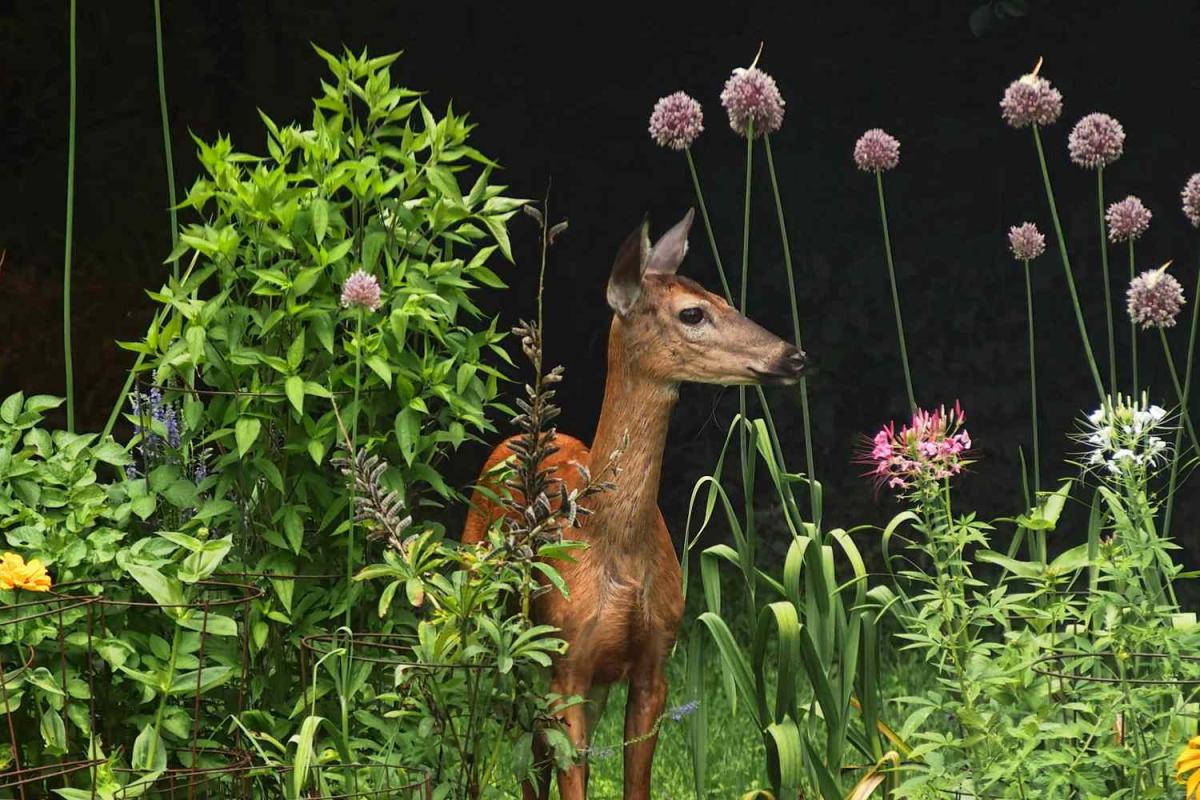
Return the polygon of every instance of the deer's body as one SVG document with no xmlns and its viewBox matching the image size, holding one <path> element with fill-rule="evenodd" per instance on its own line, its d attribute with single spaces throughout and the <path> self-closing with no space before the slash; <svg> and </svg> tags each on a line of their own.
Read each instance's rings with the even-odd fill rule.
<svg viewBox="0 0 1200 800">
<path fill-rule="evenodd" d="M 571 436 L 555 435 L 556 452 L 544 462 L 572 489 L 581 484 L 577 463 L 599 476 L 620 449 L 614 491 L 597 494 L 588 503 L 591 513 L 570 537 L 587 543 L 574 562 L 555 563 L 569 590 L 569 597 L 552 590 L 540 595 L 533 609 L 537 622 L 555 626 L 569 647 L 553 668 L 552 692 L 587 697 L 590 703 L 565 710 L 564 719 L 576 748 L 585 749 L 612 682 L 630 682 L 626 712 L 624 797 L 628 800 L 648 800 L 657 726 L 667 699 L 665 667 L 684 613 L 680 566 L 671 537 L 657 503 L 667 426 L 681 380 L 722 383 L 786 382 L 797 377 L 804 360 L 800 352 L 770 334 L 691 281 L 674 275 L 685 252 L 691 213 L 651 249 L 643 230 L 622 247 L 609 284 L 609 303 L 616 313 L 610 330 L 604 404 L 591 449 Z M 481 541 L 503 510 L 477 492 L 462 537 L 466 543 Z M 561 800 L 585 800 L 588 767 L 583 763 L 559 775 Z M 488 458 L 484 474 L 511 455 L 505 441 Z M 548 797 L 548 783 L 543 781 L 536 796 Z"/>
</svg>

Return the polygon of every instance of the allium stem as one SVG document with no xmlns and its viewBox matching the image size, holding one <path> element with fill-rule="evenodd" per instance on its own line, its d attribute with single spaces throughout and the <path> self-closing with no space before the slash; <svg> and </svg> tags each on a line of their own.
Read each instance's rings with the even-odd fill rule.
<svg viewBox="0 0 1200 800">
<path fill-rule="evenodd" d="M 355 370 L 353 404 L 353 415 L 351 421 L 351 458 L 356 458 L 358 451 L 358 425 L 360 413 L 359 409 L 363 342 L 362 335 L 364 311 L 363 307 L 358 307 L 356 313 L 355 356 Z M 354 541 L 356 510 L 356 485 L 351 481 L 349 504 L 349 525 L 347 533 L 346 565 L 347 593 L 353 590 Z M 345 615 L 345 625 L 350 628 L 353 603 L 348 600 Z"/>
<path fill-rule="evenodd" d="M 686 148 L 685 154 L 709 244 L 718 272 L 719 277 L 726 299 L 732 302 L 732 295 L 731 290 L 716 242 L 700 183 L 698 174 L 690 148 Z"/>
<path fill-rule="evenodd" d="M 917 409 L 909 364 L 894 265 L 882 178 L 882 173 L 877 170 L 875 174 L 884 245 L 894 311 L 896 321 L 899 346 L 905 380 L 907 395 L 911 412 Z"/>
<path fill-rule="evenodd" d="M 1038 125 L 1031 126 L 1048 202 L 1055 231 L 1068 288 L 1088 363 L 1100 401 L 1104 402 L 1106 394 L 1088 334 L 1073 275 L 1046 162 Z"/>
<path fill-rule="evenodd" d="M 71 286 L 74 184 L 75 162 L 77 77 L 76 62 L 76 0 L 70 0 L 69 13 L 69 114 L 65 228 L 64 272 L 63 282 L 63 321 L 66 411 L 68 432 L 75 432 L 75 408 L 71 327 Z"/>
<path fill-rule="evenodd" d="M 792 317 L 794 342 L 797 349 L 803 350 L 799 312 L 795 286 L 793 266 L 784 213 L 773 158 L 770 136 L 766 134 L 763 138 L 767 158 L 768 170 L 776 208 L 787 278 Z M 802 417 L 805 433 L 805 445 L 806 465 L 810 495 L 810 518 L 818 532 L 821 526 L 821 513 L 819 491 L 817 486 L 812 441 L 811 422 L 806 377 L 802 376 L 799 383 Z"/>
<path fill-rule="evenodd" d="M 1029 356 L 1031 398 L 1030 402 L 1032 441 L 1034 498 L 1036 498 L 1040 488 L 1040 456 L 1038 418 L 1038 399 L 1036 369 L 1034 312 L 1030 268 L 1030 264 L 1027 260 L 1023 262 L 1024 268 L 1027 308 Z"/>
<path fill-rule="evenodd" d="M 1096 171 L 1097 175 L 1097 186 L 1100 246 L 1101 259 L 1108 342 L 1109 370 L 1109 394 L 1115 394 L 1117 386 L 1114 320 L 1111 292 L 1111 284 L 1109 271 L 1108 248 L 1105 214 L 1104 193 L 1104 166 L 1099 166 Z"/>
<path fill-rule="evenodd" d="M 743 424 L 739 426 L 739 448 L 745 518 L 745 534 L 747 542 L 752 542 L 754 533 L 753 484 L 750 460 L 753 455 L 749 450 L 746 433 L 747 412 L 746 391 L 744 386 L 738 386 L 740 416 Z M 741 313 L 745 315 L 747 305 L 751 206 L 753 135 L 753 120 L 748 120 L 746 126 L 746 148 L 741 281 L 739 300 Z M 754 586 L 751 581 L 747 588 L 750 594 L 750 605 L 754 607 Z M 751 571 L 747 570 L 746 575 L 752 575 Z"/>
<path fill-rule="evenodd" d="M 1132 371 L 1132 386 L 1131 390 L 1132 396 L 1136 396 L 1140 389 L 1138 359 L 1138 340 L 1136 323 L 1131 319 L 1130 324 Z M 1136 276 L 1134 248 L 1134 239 L 1130 238 L 1128 243 L 1129 257 L 1129 268 L 1130 282 L 1132 283 Z"/>
<path fill-rule="evenodd" d="M 154 0 L 156 51 L 156 59 L 158 86 L 168 192 L 171 241 L 173 250 L 178 241 L 177 204 L 165 84 L 164 56 L 161 15 L 161 0 Z M 176 256 L 172 261 L 172 276 L 177 280 L 179 276 L 179 260 Z"/>
<path fill-rule="evenodd" d="M 1169 479 L 1163 527 L 1163 538 L 1169 537 L 1179 466 L 1182 460 L 1181 448 L 1183 430 L 1180 426 L 1176 431 L 1172 464 Z M 1185 399 L 1182 410 L 1186 411 L 1186 399 L 1190 397 L 1190 392 L 1194 361 L 1194 353 L 1198 327 L 1200 327 L 1200 297 L 1194 297 L 1193 302 L 1192 317 L 1189 335 L 1183 392 Z M 1200 269 L 1197 271 L 1197 290 L 1200 291 Z"/>
<path fill-rule="evenodd" d="M 1175 389 L 1180 408 L 1180 414 L 1185 427 L 1191 439 L 1191 446 L 1200 455 L 1200 441 L 1197 437 L 1188 409 L 1188 391 L 1191 387 L 1186 385 L 1186 376 L 1185 382 L 1181 384 L 1172 351 L 1166 336 L 1165 328 L 1158 328 L 1159 333 L 1172 382 Z"/>
</svg>

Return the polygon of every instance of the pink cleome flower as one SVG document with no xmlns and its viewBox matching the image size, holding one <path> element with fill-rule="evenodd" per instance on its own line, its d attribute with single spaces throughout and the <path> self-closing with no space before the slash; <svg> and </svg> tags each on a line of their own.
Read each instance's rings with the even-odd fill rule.
<svg viewBox="0 0 1200 800">
<path fill-rule="evenodd" d="M 925 491 L 958 474 L 971 463 L 964 455 L 973 447 L 969 434 L 962 426 L 966 416 L 957 402 L 949 411 L 943 406 L 932 411 L 916 409 L 910 422 L 897 431 L 894 422 L 888 423 L 872 439 L 869 451 L 859 459 L 872 467 L 868 474 L 873 476 L 879 485 L 886 485 L 891 489 Z"/>
<path fill-rule="evenodd" d="M 661 146 L 676 150 L 684 150 L 690 147 L 698 136 L 703 132 L 703 114 L 701 106 L 695 99 L 681 91 L 659 99 L 655 105 L 649 123 L 649 132 L 654 141 Z"/>
<path fill-rule="evenodd" d="M 381 291 L 377 279 L 362 270 L 358 270 L 349 277 L 344 284 L 340 299 L 341 305 L 345 307 L 352 307 L 375 311 L 379 308 L 381 301 Z"/>
</svg>

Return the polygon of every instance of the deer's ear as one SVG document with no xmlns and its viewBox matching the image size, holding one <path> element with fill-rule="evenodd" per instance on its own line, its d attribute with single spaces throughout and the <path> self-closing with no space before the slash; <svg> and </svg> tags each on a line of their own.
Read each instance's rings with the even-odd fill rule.
<svg viewBox="0 0 1200 800">
<path fill-rule="evenodd" d="M 641 278 L 650 255 L 650 248 L 647 221 L 643 221 L 642 225 L 629 236 L 621 246 L 616 257 L 608 283 L 606 295 L 608 304 L 617 315 L 624 317 L 633 307 L 641 294 Z"/>
<path fill-rule="evenodd" d="M 694 216 L 694 209 L 690 208 L 682 219 L 658 240 L 653 247 L 646 268 L 647 272 L 666 274 L 676 274 L 688 249 L 688 237 Z"/>
</svg>

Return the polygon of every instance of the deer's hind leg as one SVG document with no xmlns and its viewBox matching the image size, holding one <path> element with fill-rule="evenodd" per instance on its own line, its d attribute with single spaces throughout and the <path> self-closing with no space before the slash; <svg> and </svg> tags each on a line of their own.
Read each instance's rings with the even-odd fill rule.
<svg viewBox="0 0 1200 800">
<path fill-rule="evenodd" d="M 631 676 L 629 684 L 629 694 L 626 708 L 624 762 L 624 800 L 650 800 L 651 775 L 661 718 L 664 712 L 668 690 L 664 667 L 660 660 Z"/>
</svg>

